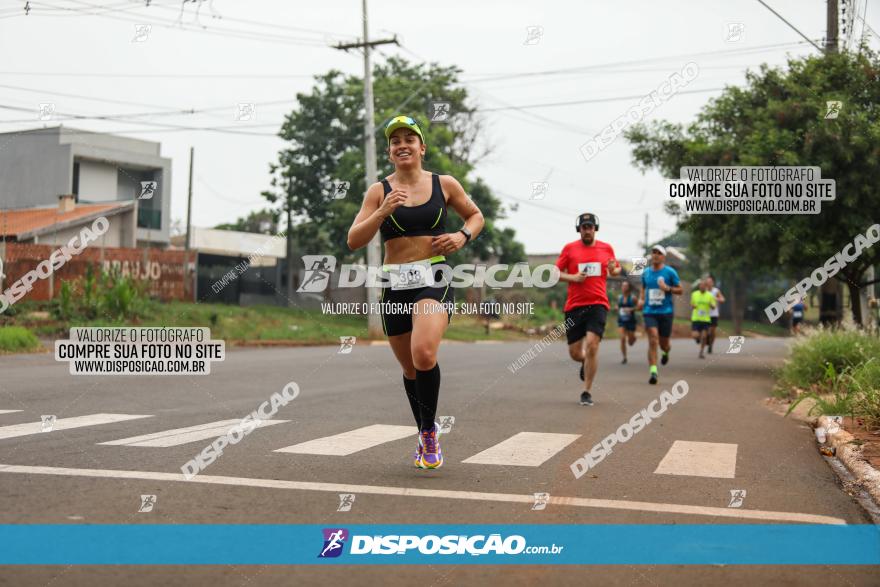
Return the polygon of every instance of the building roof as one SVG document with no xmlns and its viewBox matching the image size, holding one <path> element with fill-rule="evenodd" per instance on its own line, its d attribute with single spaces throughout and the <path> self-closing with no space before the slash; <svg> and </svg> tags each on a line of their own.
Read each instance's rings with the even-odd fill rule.
<svg viewBox="0 0 880 587">
<path fill-rule="evenodd" d="M 214 229 L 191 227 L 190 248 L 203 253 L 227 256 L 244 257 L 253 256 L 271 258 L 286 258 L 286 240 L 283 236 Z M 171 243 L 182 248 L 185 243 L 185 235 L 171 236 Z"/>
<path fill-rule="evenodd" d="M 47 206 L 17 209 L 0 209 L 0 237 L 19 241 L 75 226 L 86 224 L 101 216 L 114 215 L 134 207 L 135 201 L 102 203 L 98 204 L 77 204 L 73 210 L 62 214 L 56 206 Z"/>
</svg>

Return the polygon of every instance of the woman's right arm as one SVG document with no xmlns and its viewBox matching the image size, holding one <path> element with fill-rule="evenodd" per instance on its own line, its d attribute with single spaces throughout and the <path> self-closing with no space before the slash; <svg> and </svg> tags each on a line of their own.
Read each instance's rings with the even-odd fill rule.
<svg viewBox="0 0 880 587">
<path fill-rule="evenodd" d="M 406 196 L 399 190 L 393 190 L 383 199 L 384 190 L 381 183 L 375 183 L 367 190 L 360 210 L 348 232 L 347 243 L 351 251 L 359 249 L 367 245 L 375 235 L 385 218 L 389 215 L 406 200 Z"/>
</svg>

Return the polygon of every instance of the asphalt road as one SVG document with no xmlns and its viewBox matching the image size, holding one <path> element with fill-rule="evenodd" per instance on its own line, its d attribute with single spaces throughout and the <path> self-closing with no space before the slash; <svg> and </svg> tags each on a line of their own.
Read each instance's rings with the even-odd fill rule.
<svg viewBox="0 0 880 587">
<path fill-rule="evenodd" d="M 356 346 L 349 355 L 329 347 L 234 350 L 206 376 L 73 376 L 49 354 L 0 357 L 0 411 L 0 451 L 0 523 L 326 524 L 523 523 L 592 524 L 871 523 L 818 453 L 810 430 L 799 422 L 781 417 L 763 405 L 772 385 L 770 371 L 785 355 L 784 339 L 747 339 L 741 354 L 724 354 L 726 343 L 702 361 L 690 340 L 674 340 L 670 365 L 661 368 L 661 385 L 648 386 L 644 340 L 630 350 L 630 364 L 620 365 L 617 341 L 603 343 L 592 408 L 577 405 L 581 382 L 562 341 L 551 345 L 513 375 L 507 368 L 530 344 L 445 344 L 441 348 L 442 386 L 438 416 L 454 416 L 451 432 L 441 437 L 446 464 L 436 471 L 420 471 L 411 466 L 416 434 L 397 368 L 388 346 Z M 425 567 L 63 567 L 0 567 L 1 585 L 189 585 L 318 584 L 457 585 L 491 581 L 505 584 L 710 585 L 748 584 L 825 585 L 832 581 L 850 585 L 880 585 L 877 568 L 770 566 L 494 567 L 441 565 Z M 256 429 L 190 481 L 168 478 L 219 435 L 183 443 L 179 432 L 160 437 L 158 446 L 133 446 L 137 439 L 115 444 L 99 444 L 246 416 L 292 380 L 302 392 L 274 417 L 285 422 Z M 569 465 L 679 380 L 687 381 L 689 394 L 578 480 Z M 64 419 L 107 413 L 148 417 L 63 429 Z M 355 442 L 318 440 L 367 427 L 377 445 L 365 448 Z M 351 511 L 338 512 L 340 492 L 356 495 Z M 533 511 L 533 493 L 550 493 L 547 509 Z M 41 415 L 56 415 L 56 430 L 39 432 Z M 158 496 L 152 512 L 139 512 L 143 494 Z M 747 491 L 740 507 L 729 507 L 732 489 Z M 499 450 L 503 457 L 497 465 L 490 461 Z M 23 423 L 38 429 L 8 428 Z M 827 547 L 805 543 L 806 550 Z"/>
</svg>

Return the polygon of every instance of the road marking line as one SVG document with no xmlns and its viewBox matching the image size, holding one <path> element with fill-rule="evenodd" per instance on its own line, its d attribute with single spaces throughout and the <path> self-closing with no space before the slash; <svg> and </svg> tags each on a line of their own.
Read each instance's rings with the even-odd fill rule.
<svg viewBox="0 0 880 587">
<path fill-rule="evenodd" d="M 462 463 L 496 465 L 508 465 L 538 467 L 581 436 L 577 434 L 568 434 L 525 432 L 520 432 L 507 439 L 485 450 L 462 461 Z"/>
<path fill-rule="evenodd" d="M 53 426 L 52 431 L 56 431 L 124 421 L 152 417 L 151 415 L 140 415 L 118 414 L 99 413 L 84 416 L 56 419 Z M 0 440 L 5 439 L 42 433 L 42 422 L 31 422 L 22 424 L 0 427 Z"/>
<path fill-rule="evenodd" d="M 698 442 L 676 440 L 659 464 L 654 473 L 659 474 L 723 478 L 735 478 L 737 444 Z"/>
<path fill-rule="evenodd" d="M 0 414 L 4 414 L 20 412 L 23 410 L 0 410 Z"/>
<path fill-rule="evenodd" d="M 111 441 L 98 443 L 100 445 L 116 445 L 146 447 L 172 447 L 217 437 L 223 435 L 232 427 L 240 423 L 242 419 L 232 419 L 203 424 L 195 426 L 169 430 Z M 256 420 L 258 428 L 288 422 L 290 420 Z"/>
<path fill-rule="evenodd" d="M 407 426 L 385 425 L 376 424 L 341 433 L 336 435 L 320 438 L 278 449 L 273 452 L 337 456 L 346 456 L 382 444 L 411 436 L 415 436 L 417 432 L 415 426 Z"/>
<path fill-rule="evenodd" d="M 534 495 L 511 494 L 364 485 L 358 485 L 205 475 L 199 474 L 188 480 L 180 473 L 30 466 L 0 464 L 0 473 L 36 474 L 115 479 L 134 479 L 156 481 L 169 481 L 276 489 L 414 497 L 534 504 Z M 829 524 L 846 525 L 845 520 L 828 516 L 800 513 L 741 509 L 601 499 L 551 496 L 548 503 L 554 505 L 592 508 L 630 510 L 654 513 L 672 513 L 795 523 Z"/>
</svg>

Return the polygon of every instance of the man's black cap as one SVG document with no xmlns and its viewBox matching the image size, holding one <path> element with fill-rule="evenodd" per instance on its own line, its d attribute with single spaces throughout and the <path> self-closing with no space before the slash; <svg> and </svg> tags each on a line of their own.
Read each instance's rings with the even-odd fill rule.
<svg viewBox="0 0 880 587">
<path fill-rule="evenodd" d="M 577 231 L 584 224 L 592 224 L 597 230 L 599 226 L 598 218 L 594 214 L 590 213 L 584 213 L 578 216 L 576 227 Z"/>
</svg>

